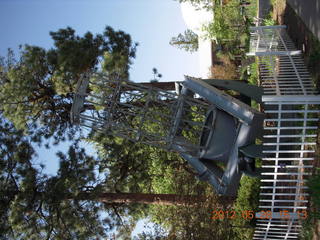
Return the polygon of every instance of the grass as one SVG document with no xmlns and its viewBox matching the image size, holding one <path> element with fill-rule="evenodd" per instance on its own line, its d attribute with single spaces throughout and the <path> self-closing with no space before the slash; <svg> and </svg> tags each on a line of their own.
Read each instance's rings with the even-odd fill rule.
<svg viewBox="0 0 320 240">
<path fill-rule="evenodd" d="M 319 239 L 314 235 L 318 233 L 316 233 L 317 223 L 320 219 L 320 168 L 317 168 L 313 176 L 312 175 L 308 181 L 308 184 L 309 190 L 311 197 L 311 201 L 309 214 L 307 219 L 303 221 L 302 225 L 303 225 L 302 231 L 299 236 L 299 240 L 306 240 Z"/>
<path fill-rule="evenodd" d="M 320 168 L 317 168 L 313 175 L 312 175 L 308 181 L 308 185 L 310 192 L 311 198 L 313 205 L 314 210 L 311 214 L 311 217 L 315 218 L 320 220 Z"/>
<path fill-rule="evenodd" d="M 250 70 L 250 74 L 248 78 L 248 83 L 252 85 L 259 85 L 258 74 L 258 66 L 257 62 L 255 62 L 249 65 Z"/>
<path fill-rule="evenodd" d="M 234 205 L 234 212 L 241 213 L 248 210 L 253 211 L 255 214 L 258 210 L 259 196 L 260 180 L 257 178 L 252 178 L 247 176 L 243 176 L 240 182 L 240 186 L 235 204 Z M 254 233 L 255 227 L 255 222 L 254 218 L 250 220 L 251 219 L 243 219 L 242 217 L 238 217 L 232 221 L 232 225 L 235 226 L 234 230 L 239 239 L 252 239 Z"/>
<path fill-rule="evenodd" d="M 246 8 L 246 14 L 248 18 L 252 21 L 253 21 L 254 17 L 258 16 L 257 15 L 258 5 L 258 1 L 256 0 L 251 0 L 247 2 L 250 2 L 250 6 L 249 4 Z"/>
<path fill-rule="evenodd" d="M 308 38 L 310 39 L 309 42 L 310 49 L 306 55 L 306 59 L 308 68 L 310 70 L 312 77 L 313 80 L 316 85 L 318 90 L 320 89 L 320 41 L 317 39 L 312 35 Z"/>
</svg>

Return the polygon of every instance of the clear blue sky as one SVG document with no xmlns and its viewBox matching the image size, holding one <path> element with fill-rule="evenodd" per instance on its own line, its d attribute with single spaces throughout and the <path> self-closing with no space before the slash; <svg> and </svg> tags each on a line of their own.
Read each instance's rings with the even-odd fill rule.
<svg viewBox="0 0 320 240">
<path fill-rule="evenodd" d="M 120 29 L 130 34 L 133 40 L 140 44 L 137 50 L 137 56 L 130 72 L 131 80 L 138 82 L 145 81 L 149 81 L 152 77 L 152 68 L 156 67 L 163 76 L 162 81 L 175 81 L 183 80 L 183 74 L 194 75 L 198 69 L 198 58 L 196 53 L 192 54 L 186 52 L 175 48 L 169 45 L 170 38 L 187 29 L 183 21 L 178 2 L 173 0 L 0 0 L 0 26 L 1 31 L 0 42 L 0 55 L 4 55 L 9 47 L 17 51 L 19 44 L 24 44 L 37 45 L 48 49 L 54 45 L 49 35 L 49 31 L 53 31 L 70 26 L 75 29 L 78 34 L 83 34 L 88 31 L 95 33 L 101 33 L 106 25 L 109 25 L 115 29 Z M 51 173 L 55 172 L 58 166 L 53 154 L 53 150 L 40 149 L 39 154 L 39 159 L 45 159 L 48 165 L 46 170 Z M 63 151 L 66 150 L 65 144 L 57 147 Z"/>
<path fill-rule="evenodd" d="M 148 81 L 152 77 L 151 70 L 155 66 L 163 75 L 163 81 L 183 80 L 183 74 L 189 74 L 194 75 L 198 68 L 197 58 L 196 54 L 190 54 L 169 45 L 168 43 L 171 37 L 176 35 L 186 29 L 180 12 L 179 3 L 173 0 L 0 0 L 0 23 L 1 27 L 0 48 L 0 54 L 3 55 L 8 47 L 16 49 L 19 44 L 27 43 L 32 45 L 36 45 L 48 48 L 52 47 L 52 41 L 49 35 L 49 31 L 54 31 L 69 26 L 73 28 L 80 34 L 90 31 L 94 33 L 101 33 L 106 25 L 109 25 L 116 29 L 120 29 L 130 34 L 134 40 L 140 44 L 137 51 L 137 57 L 131 71 L 131 80 L 136 81 Z"/>
</svg>

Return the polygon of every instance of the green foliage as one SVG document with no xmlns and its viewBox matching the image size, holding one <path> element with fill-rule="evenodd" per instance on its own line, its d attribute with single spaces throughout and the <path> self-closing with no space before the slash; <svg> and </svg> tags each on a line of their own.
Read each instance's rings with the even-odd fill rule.
<svg viewBox="0 0 320 240">
<path fill-rule="evenodd" d="M 320 219 L 320 168 L 317 168 L 317 169 L 313 176 L 312 175 L 308 181 L 308 186 L 310 190 L 312 202 L 313 202 L 313 206 L 315 210 L 313 214 L 312 212 L 310 215 L 315 218 Z"/>
<path fill-rule="evenodd" d="M 18 189 L 17 182 L 27 179 L 31 182 L 34 182 L 33 176 L 34 172 L 28 172 L 31 157 L 34 155 L 34 150 L 27 140 L 23 135 L 21 131 L 17 131 L 12 125 L 1 117 L 0 120 L 0 235 L 6 239 L 13 235 L 13 230 L 8 219 L 11 215 L 8 210 L 12 201 L 15 199 L 15 193 Z M 28 187 L 25 182 L 23 186 L 26 190 Z"/>
<path fill-rule="evenodd" d="M 171 170 L 167 169 L 163 176 L 166 181 L 162 181 L 159 183 L 162 187 L 161 192 L 166 185 L 169 190 L 171 190 L 180 194 L 196 194 L 206 196 L 206 201 L 201 200 L 193 205 L 175 206 L 160 206 L 156 205 L 150 206 L 149 215 L 151 217 L 151 221 L 161 225 L 168 233 L 168 239 L 235 239 L 233 231 L 230 227 L 230 222 L 228 219 L 220 220 L 212 220 L 212 211 L 219 209 L 227 209 L 229 203 L 222 200 L 218 200 L 218 196 L 213 193 L 212 187 L 195 179 L 193 174 L 188 173 L 184 168 L 180 167 Z"/>
<path fill-rule="evenodd" d="M 238 195 L 234 206 L 234 210 L 238 213 L 243 213 L 241 212 L 246 210 L 253 211 L 254 213 L 258 211 L 259 192 L 260 184 L 260 179 L 248 177 L 249 176 L 243 176 L 240 182 L 240 186 L 238 191 Z M 239 239 L 252 239 L 254 231 L 254 220 L 249 220 L 251 219 L 246 220 L 242 218 L 235 218 L 233 221 L 233 225 L 236 226 L 234 230 Z"/>
<path fill-rule="evenodd" d="M 183 34 L 179 33 L 177 37 L 172 37 L 170 41 L 170 45 L 175 46 L 186 51 L 193 52 L 194 52 L 198 50 L 198 36 L 192 30 L 188 29 Z"/>
<path fill-rule="evenodd" d="M 302 227 L 301 231 L 299 235 L 299 239 L 302 240 L 313 240 L 314 230 L 315 225 L 314 224 L 314 219 L 309 217 L 310 218 L 308 218 L 302 222 Z"/>
<path fill-rule="evenodd" d="M 138 43 L 133 43 L 131 37 L 123 31 L 115 31 L 110 27 L 106 27 L 105 31 L 103 35 L 104 37 L 104 43 L 101 45 L 107 48 L 103 51 L 104 55 L 103 70 L 110 75 L 117 75 L 121 79 L 125 79 L 123 80 L 129 79 L 129 72 L 130 66 L 132 62 L 136 55 L 136 48 L 138 45 Z"/>
<path fill-rule="evenodd" d="M 276 25 L 276 21 L 273 19 L 271 13 L 268 17 L 263 20 L 263 25 L 268 26 Z"/>
<path fill-rule="evenodd" d="M 308 63 L 308 66 L 312 68 L 317 68 L 315 67 L 319 64 L 320 58 L 320 41 L 314 37 L 312 37 L 311 42 L 312 42 L 311 47 L 312 45 L 312 51 L 311 49 L 309 59 Z"/>
<path fill-rule="evenodd" d="M 257 1 L 251 0 L 245 2 L 250 4 L 243 6 L 241 5 L 241 1 L 235 0 L 229 1 L 224 1 L 222 6 L 219 0 L 215 5 L 213 10 L 214 14 L 214 20 L 210 23 L 202 26 L 204 32 L 206 32 L 206 37 L 213 40 L 218 42 L 222 50 L 225 54 L 229 54 L 233 61 L 235 56 L 241 56 L 243 60 L 249 44 L 249 26 L 251 26 L 257 14 Z M 217 69 L 213 69 L 214 72 Z"/>
<path fill-rule="evenodd" d="M 101 190 L 96 186 L 98 183 L 94 173 L 95 160 L 91 157 L 86 155 L 83 149 L 79 148 L 77 143 L 71 146 L 67 154 L 59 152 L 57 155 L 60 161 L 60 168 L 57 176 L 49 176 L 42 173 L 42 166 L 35 162 L 34 158 L 36 153 L 33 148 L 29 137 L 23 135 L 22 131 L 16 130 L 12 124 L 5 119 L 1 118 L 0 130 L 0 181 L 0 233 L 3 239 L 73 239 L 104 239 L 106 231 L 110 229 L 114 224 L 108 219 L 101 220 L 99 213 L 102 208 L 101 203 L 92 201 L 89 199 L 78 199 L 78 195 L 80 191 L 87 191 L 89 189 L 93 196 Z"/>
<path fill-rule="evenodd" d="M 257 62 L 255 62 L 251 64 L 250 63 L 249 68 L 250 74 L 248 78 L 248 80 L 249 84 L 257 86 L 259 85 L 258 70 L 258 66 Z"/>
<path fill-rule="evenodd" d="M 277 1 L 278 0 L 272 0 L 270 1 L 272 6 L 274 7 Z"/>
<path fill-rule="evenodd" d="M 142 233 L 138 234 L 138 236 L 133 238 L 133 240 L 158 240 L 167 239 L 168 235 L 166 231 L 159 225 L 158 224 L 154 224 L 152 227 L 152 229 L 149 225 L 147 228 L 147 232 L 145 229 Z"/>
<path fill-rule="evenodd" d="M 151 180 L 151 173 L 148 171 L 153 162 L 149 160 L 153 150 L 151 147 L 146 146 L 134 143 L 130 141 L 112 137 L 104 136 L 98 136 L 94 138 L 95 142 L 99 139 L 96 146 L 101 160 L 99 167 L 99 171 L 102 172 L 108 169 L 109 173 L 107 183 L 110 189 L 117 192 L 139 192 L 148 191 Z"/>
<path fill-rule="evenodd" d="M 255 17 L 257 16 L 258 6 L 258 1 L 254 0 L 248 0 L 246 1 L 250 3 L 250 5 L 249 5 L 244 8 L 242 9 L 244 9 L 244 13 L 247 18 L 248 18 L 250 22 L 253 22 Z"/>
<path fill-rule="evenodd" d="M 232 45 L 239 41 L 239 36 L 246 32 L 246 25 L 244 21 L 243 17 L 240 12 L 239 1 L 235 0 L 231 0 L 226 4 L 222 6 L 218 6 L 214 8 L 214 21 L 202 27 L 207 33 L 207 37 L 211 39 L 216 39 L 220 42 L 225 44 Z"/>
</svg>

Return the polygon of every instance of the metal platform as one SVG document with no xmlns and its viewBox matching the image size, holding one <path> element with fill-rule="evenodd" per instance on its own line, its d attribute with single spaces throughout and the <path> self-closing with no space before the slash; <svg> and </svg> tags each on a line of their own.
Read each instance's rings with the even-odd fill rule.
<svg viewBox="0 0 320 240">
<path fill-rule="evenodd" d="M 101 134 L 118 137 L 176 152 L 190 164 L 196 171 L 200 180 L 209 182 L 218 194 L 236 196 L 242 174 L 253 176 L 257 175 L 253 153 L 250 148 L 254 147 L 256 138 L 261 137 L 264 114 L 235 98 L 216 88 L 215 85 L 225 88 L 237 90 L 258 100 L 262 99 L 255 94 L 250 94 L 248 90 L 262 90 L 257 87 L 248 86 L 243 83 L 235 83 L 186 77 L 185 81 L 179 83 L 179 91 L 175 92 L 125 80 L 110 77 L 102 73 L 93 73 L 82 77 L 78 82 L 71 111 L 71 122 L 87 128 L 95 134 Z"/>
</svg>

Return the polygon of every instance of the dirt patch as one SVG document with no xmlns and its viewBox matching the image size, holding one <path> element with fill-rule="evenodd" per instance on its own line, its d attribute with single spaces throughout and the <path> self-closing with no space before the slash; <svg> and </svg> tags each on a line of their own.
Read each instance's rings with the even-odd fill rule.
<svg viewBox="0 0 320 240">
<path fill-rule="evenodd" d="M 280 25 L 282 25 L 284 24 L 284 20 L 283 16 L 285 11 L 286 5 L 286 1 L 282 0 L 278 0 L 274 2 L 273 7 L 273 12 L 272 16 L 275 21 Z"/>
<path fill-rule="evenodd" d="M 211 77 L 213 78 L 222 79 L 226 79 L 233 80 L 238 79 L 238 75 L 237 68 L 236 64 L 231 60 L 229 56 L 222 54 L 218 57 L 217 55 L 212 67 L 211 68 Z"/>
</svg>

